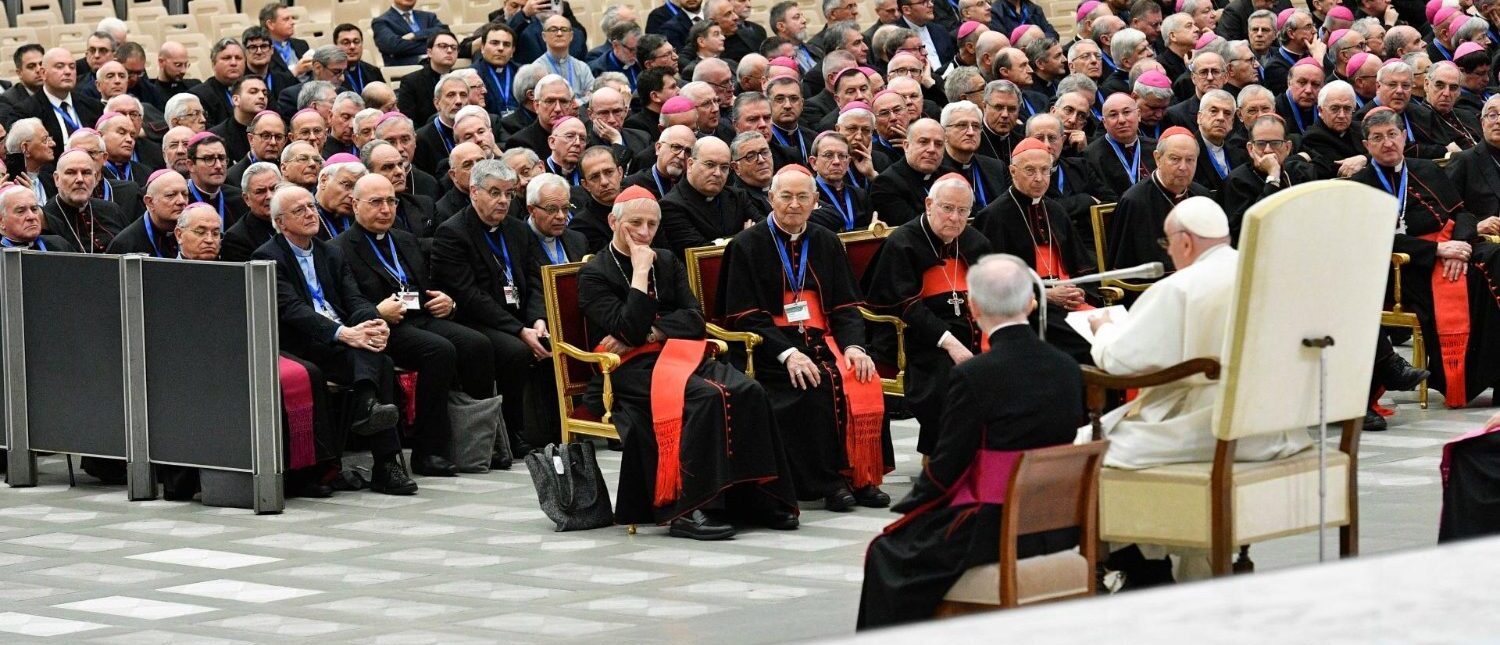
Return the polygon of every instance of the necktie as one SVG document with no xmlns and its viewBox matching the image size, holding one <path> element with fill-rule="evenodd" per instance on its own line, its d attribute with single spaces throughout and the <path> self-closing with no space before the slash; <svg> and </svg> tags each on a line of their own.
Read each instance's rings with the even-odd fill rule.
<svg viewBox="0 0 1500 645">
<path fill-rule="evenodd" d="M 76 116 L 70 105 L 67 101 L 62 101 L 60 106 L 64 122 L 67 128 L 67 134 L 71 134 L 79 128 Z"/>
<path fill-rule="evenodd" d="M 421 30 L 411 11 L 406 11 L 401 14 L 405 20 L 410 26 L 413 33 Z"/>
</svg>

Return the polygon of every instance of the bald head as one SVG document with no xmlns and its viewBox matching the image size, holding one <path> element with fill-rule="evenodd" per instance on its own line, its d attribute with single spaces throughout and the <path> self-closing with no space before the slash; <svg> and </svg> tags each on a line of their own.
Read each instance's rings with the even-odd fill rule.
<svg viewBox="0 0 1500 645">
<path fill-rule="evenodd" d="M 73 90 L 76 84 L 76 69 L 73 62 L 74 56 L 66 49 L 58 47 L 47 50 L 43 57 L 43 84 L 45 89 L 55 97 L 61 98 Z"/>
</svg>

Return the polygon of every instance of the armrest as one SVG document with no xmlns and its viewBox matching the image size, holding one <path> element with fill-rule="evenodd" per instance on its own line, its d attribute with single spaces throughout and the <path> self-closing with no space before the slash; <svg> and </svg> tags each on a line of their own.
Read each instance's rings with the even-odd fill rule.
<svg viewBox="0 0 1500 645">
<path fill-rule="evenodd" d="M 1151 283 L 1139 283 L 1120 280 L 1106 280 L 1102 283 L 1106 287 L 1112 287 L 1126 291 L 1139 292 L 1143 292 L 1151 286 Z"/>
<path fill-rule="evenodd" d="M 1392 313 L 1402 313 L 1402 304 L 1401 267 L 1410 263 L 1410 255 L 1406 253 L 1391 253 L 1391 262 L 1393 275 L 1392 284 Z"/>
<path fill-rule="evenodd" d="M 1112 286 L 1101 286 L 1098 289 L 1106 305 L 1111 305 L 1120 301 L 1124 298 L 1124 290 L 1118 287 Z"/>
<path fill-rule="evenodd" d="M 606 352 L 590 352 L 584 351 L 566 342 L 553 342 L 553 348 L 554 352 L 568 358 L 598 365 L 603 377 L 603 384 L 602 398 L 605 412 L 601 421 L 606 424 L 611 423 L 613 396 L 611 373 L 619 367 L 621 360 L 618 354 Z M 568 368 L 559 362 L 557 368 L 562 371 Z"/>
<path fill-rule="evenodd" d="M 896 332 L 897 353 L 896 357 L 898 374 L 898 379 L 903 378 L 906 365 L 906 357 L 904 339 L 904 334 L 907 324 L 897 316 L 878 314 L 862 306 L 857 309 L 866 321 L 893 325 Z"/>
<path fill-rule="evenodd" d="M 753 379 L 755 375 L 754 366 L 754 356 L 755 350 L 763 341 L 762 337 L 754 332 L 732 331 L 710 322 L 705 324 L 708 335 L 715 339 L 723 341 L 744 343 L 746 351 L 746 375 Z"/>
<path fill-rule="evenodd" d="M 1221 364 L 1214 358 L 1196 358 L 1153 372 L 1134 375 L 1113 375 L 1091 366 L 1082 366 L 1091 427 L 1094 441 L 1103 438 L 1100 420 L 1105 402 L 1105 391 L 1110 389 L 1121 390 L 1163 385 L 1199 374 L 1216 381 L 1220 376 Z"/>
<path fill-rule="evenodd" d="M 707 342 L 706 353 L 709 355 L 713 355 L 726 354 L 728 351 L 728 344 L 721 340 L 709 339 Z"/>
</svg>

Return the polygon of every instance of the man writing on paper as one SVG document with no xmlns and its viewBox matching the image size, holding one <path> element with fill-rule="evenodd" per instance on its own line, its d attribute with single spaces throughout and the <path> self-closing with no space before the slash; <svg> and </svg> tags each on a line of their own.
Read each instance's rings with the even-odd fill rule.
<svg viewBox="0 0 1500 645">
<path fill-rule="evenodd" d="M 669 535 L 699 540 L 725 540 L 736 533 L 730 517 L 785 531 L 799 526 L 792 485 L 770 402 L 761 386 L 728 365 L 705 357 L 705 325 L 697 300 L 689 288 L 685 268 L 670 252 L 652 247 L 662 217 L 656 198 L 643 187 L 630 187 L 617 197 L 609 218 L 613 240 L 580 270 L 578 281 L 579 307 L 589 322 L 589 346 L 620 355 L 623 361 L 613 375 L 614 399 L 612 417 L 624 444 L 616 509 L 617 523 L 669 523 Z M 595 414 L 603 415 L 602 379 L 592 384 L 584 401 Z"/>
<path fill-rule="evenodd" d="M 1177 271 L 1151 286 L 1130 309 L 1128 320 L 1115 324 L 1105 311 L 1089 320 L 1095 335 L 1092 353 L 1095 364 L 1108 373 L 1125 375 L 1156 371 L 1196 357 L 1220 360 L 1238 267 L 1238 251 L 1229 245 L 1229 224 L 1223 209 L 1208 197 L 1194 196 L 1184 200 L 1170 211 L 1163 226 L 1166 248 Z M 1174 463 L 1212 461 L 1216 442 L 1211 430 L 1214 401 L 1222 384 L 1195 377 L 1141 390 L 1135 400 L 1105 414 L 1101 420 L 1104 437 L 1112 442 L 1104 459 L 1108 467 L 1137 469 Z M 1286 457 L 1311 446 L 1310 436 L 1301 428 L 1282 433 L 1243 438 L 1236 445 L 1236 461 L 1262 461 Z M 1111 566 L 1137 579 L 1141 576 L 1111 555 Z M 1166 553 L 1158 548 L 1142 549 L 1145 555 L 1161 559 Z M 1201 561 L 1203 577 L 1207 575 L 1207 558 L 1193 558 Z M 1124 556 L 1144 565 L 1135 552 Z M 1086 425 L 1079 434 L 1086 439 L 1090 430 Z M 1186 573 L 1196 578 L 1197 569 Z"/>
</svg>

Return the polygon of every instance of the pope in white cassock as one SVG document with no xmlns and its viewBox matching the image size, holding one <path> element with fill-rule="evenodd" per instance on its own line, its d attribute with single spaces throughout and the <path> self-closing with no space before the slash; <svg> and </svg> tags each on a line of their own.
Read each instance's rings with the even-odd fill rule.
<svg viewBox="0 0 1500 645">
<path fill-rule="evenodd" d="M 1164 223 L 1164 238 L 1176 272 L 1152 285 L 1131 308 L 1127 320 L 1113 323 L 1105 313 L 1090 319 L 1095 335 L 1091 356 L 1098 368 L 1113 374 L 1128 375 L 1156 371 L 1193 358 L 1208 357 L 1223 361 L 1226 330 L 1238 269 L 1238 251 L 1230 246 L 1228 221 L 1220 205 L 1206 197 L 1192 197 L 1175 206 Z M 1214 403 L 1221 383 L 1197 376 L 1166 385 L 1142 389 L 1135 400 L 1111 411 L 1101 418 L 1104 437 L 1112 441 L 1104 460 L 1108 467 L 1137 469 L 1173 463 L 1212 461 L 1216 441 L 1211 428 Z M 1312 445 L 1307 431 L 1301 429 L 1240 439 L 1235 452 L 1236 461 L 1262 461 L 1287 457 Z M 1087 426 L 1079 432 L 1084 441 L 1091 431 Z"/>
</svg>

